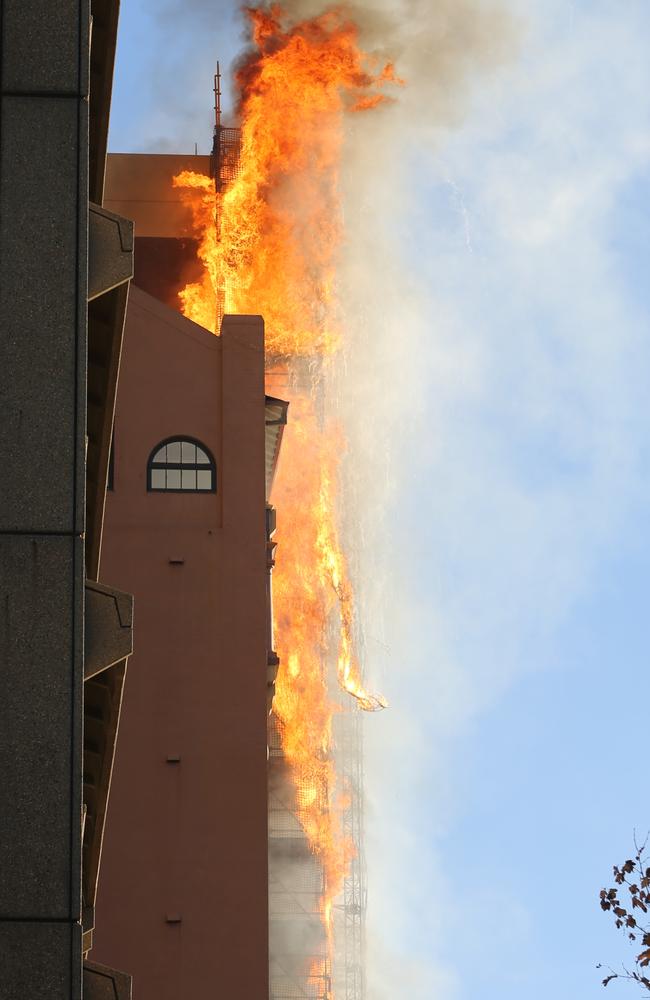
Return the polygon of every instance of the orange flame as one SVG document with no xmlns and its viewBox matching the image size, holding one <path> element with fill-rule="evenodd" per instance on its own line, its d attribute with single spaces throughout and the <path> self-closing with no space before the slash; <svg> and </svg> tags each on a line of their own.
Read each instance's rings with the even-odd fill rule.
<svg viewBox="0 0 650 1000">
<path fill-rule="evenodd" d="M 336 774 L 332 753 L 332 718 L 337 708 L 328 695 L 327 680 L 323 666 L 330 654 L 331 622 L 337 611 L 337 596 L 328 579 L 328 551 L 323 523 L 331 512 L 322 508 L 323 481 L 338 460 L 339 440 L 334 433 L 319 431 L 312 398 L 302 395 L 293 398 L 291 405 L 291 433 L 287 432 L 283 441 L 282 468 L 275 497 L 281 520 L 288 528 L 281 535 L 282 554 L 274 573 L 274 601 L 277 646 L 281 653 L 281 663 L 276 683 L 274 710 L 281 724 L 283 751 L 301 788 L 314 788 L 314 810 L 302 821 L 310 843 L 323 862 L 330 902 L 338 892 L 351 856 L 352 845 L 343 841 L 338 820 Z"/>
<path fill-rule="evenodd" d="M 241 156 L 238 177 L 219 195 L 211 178 L 186 171 L 174 179 L 192 211 L 204 271 L 201 281 L 187 286 L 180 295 L 183 313 L 217 333 L 220 313 L 261 313 L 265 318 L 268 359 L 325 358 L 340 349 L 343 335 L 335 293 L 337 259 L 342 237 L 342 218 L 337 186 L 346 112 L 369 110 L 388 100 L 382 89 L 388 84 L 401 84 L 391 63 L 380 67 L 358 47 L 357 29 L 337 8 L 291 26 L 280 7 L 247 9 L 253 45 L 235 74 L 240 96 Z M 354 649 L 354 596 L 337 526 L 338 469 L 343 445 L 340 430 L 319 420 L 311 393 L 291 392 L 291 408 L 274 499 L 279 511 L 281 554 L 274 577 L 277 647 L 281 655 L 274 705 L 285 755 L 300 793 L 300 816 L 311 847 L 322 862 L 327 887 L 322 904 L 323 921 L 331 943 L 332 908 L 354 851 L 342 835 L 339 815 L 342 807 L 332 752 L 332 719 L 337 707 L 328 694 L 325 664 L 335 658 L 339 683 L 366 711 L 385 707 L 384 699 L 365 691 Z"/>
<path fill-rule="evenodd" d="M 197 229 L 202 235 L 198 254 L 206 266 L 202 281 L 187 286 L 181 294 L 184 314 L 213 330 L 220 297 L 226 313 L 260 313 L 265 317 L 268 352 L 279 356 L 330 355 L 341 345 L 341 333 L 334 292 L 338 249 L 342 240 L 341 210 L 337 186 L 343 141 L 343 115 L 346 110 L 362 110 L 388 100 L 378 89 L 397 81 L 390 63 L 373 73 L 370 60 L 357 46 L 357 28 L 335 9 L 286 29 L 279 6 L 270 11 L 248 8 L 255 45 L 236 75 L 241 95 L 241 153 L 239 177 L 218 197 L 209 178 L 185 171 L 174 182 L 188 191 Z M 220 220 L 219 235 L 213 222 L 217 213 Z"/>
</svg>

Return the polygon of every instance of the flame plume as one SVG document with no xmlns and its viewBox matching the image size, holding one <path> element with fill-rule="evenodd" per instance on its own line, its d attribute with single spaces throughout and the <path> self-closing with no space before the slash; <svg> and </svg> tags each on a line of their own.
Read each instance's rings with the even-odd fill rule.
<svg viewBox="0 0 650 1000">
<path fill-rule="evenodd" d="M 371 60 L 358 48 L 356 27 L 333 10 L 284 30 L 281 10 L 275 6 L 270 11 L 248 8 L 255 44 L 235 76 L 240 91 L 241 157 L 239 176 L 218 199 L 211 179 L 186 171 L 175 180 L 178 186 L 195 189 L 197 196 L 190 201 L 201 236 L 199 255 L 206 268 L 201 282 L 188 285 L 180 295 L 185 315 L 207 327 L 214 329 L 218 293 L 223 290 L 225 313 L 262 313 L 267 329 L 267 349 L 271 354 L 296 357 L 333 354 L 342 343 L 334 293 L 337 256 L 342 237 L 338 182 L 343 140 L 344 111 L 366 110 L 389 99 L 380 89 L 396 79 L 390 64 L 372 71 Z M 219 211 L 221 238 L 217 240 L 214 218 Z"/>
<path fill-rule="evenodd" d="M 204 269 L 201 281 L 189 285 L 179 294 L 185 315 L 216 333 L 220 313 L 260 313 L 264 316 L 269 364 L 280 357 L 291 372 L 299 358 L 322 364 L 341 348 L 344 334 L 335 294 L 336 271 L 343 230 L 338 185 L 346 113 L 366 111 L 388 100 L 383 88 L 399 82 L 391 64 L 381 65 L 358 47 L 357 29 L 337 8 L 292 25 L 278 6 L 246 9 L 253 43 L 236 71 L 241 129 L 241 158 L 238 176 L 219 194 L 210 178 L 187 171 L 174 178 L 192 212 Z M 365 690 L 354 648 L 354 596 L 337 526 L 338 471 L 344 442 L 340 428 L 318 417 L 314 393 L 303 389 L 290 392 L 291 409 L 274 499 L 282 517 L 281 554 L 274 577 L 277 647 L 281 657 L 274 704 L 284 753 L 301 796 L 300 818 L 310 846 L 322 863 L 326 885 L 321 911 L 330 936 L 332 902 L 339 892 L 354 849 L 342 836 L 335 766 L 332 757 L 332 718 L 338 708 L 328 693 L 325 663 L 336 660 L 339 685 L 366 711 L 385 707 L 384 699 Z"/>
</svg>

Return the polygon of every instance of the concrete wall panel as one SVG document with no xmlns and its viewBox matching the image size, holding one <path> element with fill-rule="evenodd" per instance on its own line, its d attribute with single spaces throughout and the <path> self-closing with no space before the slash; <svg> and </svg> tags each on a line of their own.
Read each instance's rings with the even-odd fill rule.
<svg viewBox="0 0 650 1000">
<path fill-rule="evenodd" d="M 0 531 L 79 531 L 83 529 L 83 468 L 77 457 L 83 453 L 83 423 L 85 364 L 85 333 L 86 231 L 85 178 L 78 147 L 87 124 L 87 105 L 70 99 L 10 97 L 2 97 L 2 124 L 0 152 L 0 326 L 3 332 L 0 350 L 0 462 L 5 486 L 0 494 Z"/>
<path fill-rule="evenodd" d="M 77 0 L 59 0 L 55 3 L 27 3 L 23 0 L 3 0 L 2 61 L 2 86 L 4 91 L 31 93 L 40 92 L 87 93 L 88 67 L 85 46 L 81 45 L 82 38 L 87 37 L 89 29 L 88 7 Z"/>
<path fill-rule="evenodd" d="M 4 918 L 75 919 L 79 910 L 79 869 L 70 861 L 79 851 L 81 806 L 80 785 L 81 636 L 75 645 L 73 639 L 82 609 L 82 592 L 77 584 L 82 570 L 82 540 L 69 537 L 0 536 L 0 719 L 0 856 L 3 862 L 0 883 L 0 921 Z"/>
<path fill-rule="evenodd" d="M 1 0 L 0 11 L 0 407 L 0 743 L 0 1000 L 76 1000 L 81 997 L 80 912 L 81 740 L 86 371 L 89 0 Z"/>
<path fill-rule="evenodd" d="M 81 1000 L 81 927 L 63 923 L 41 923 L 36 925 L 20 922 L 0 923 L 0 1000 Z"/>
</svg>

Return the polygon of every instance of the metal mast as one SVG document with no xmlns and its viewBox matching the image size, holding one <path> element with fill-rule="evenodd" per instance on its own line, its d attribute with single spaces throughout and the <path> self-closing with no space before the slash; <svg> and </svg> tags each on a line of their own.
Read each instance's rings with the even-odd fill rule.
<svg viewBox="0 0 650 1000">
<path fill-rule="evenodd" d="M 241 129 L 222 126 L 221 91 L 221 80 L 220 65 L 218 61 L 214 78 L 214 104 L 215 120 L 212 151 L 210 159 L 211 175 L 214 181 L 215 191 L 215 235 L 217 244 L 222 241 L 222 201 L 224 193 L 231 182 L 236 179 L 239 172 L 241 149 Z M 215 298 L 215 332 L 219 332 L 225 309 L 226 288 L 225 275 L 222 268 L 216 277 Z"/>
</svg>

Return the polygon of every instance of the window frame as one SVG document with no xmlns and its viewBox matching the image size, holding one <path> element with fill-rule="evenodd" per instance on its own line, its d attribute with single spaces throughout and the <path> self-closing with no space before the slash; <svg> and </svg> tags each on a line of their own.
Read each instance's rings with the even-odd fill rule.
<svg viewBox="0 0 650 1000">
<path fill-rule="evenodd" d="M 156 444 L 150 453 L 147 462 L 147 493 L 213 494 L 217 493 L 217 465 L 211 450 L 200 440 L 191 436 L 183 435 L 175 435 L 162 440 Z M 156 470 L 171 470 L 184 471 L 211 471 L 212 484 L 210 488 L 156 487 L 152 485 L 152 472 Z M 208 457 L 209 463 L 183 463 L 182 461 L 174 462 L 154 463 L 154 457 L 162 448 L 174 443 L 195 445 Z"/>
</svg>

